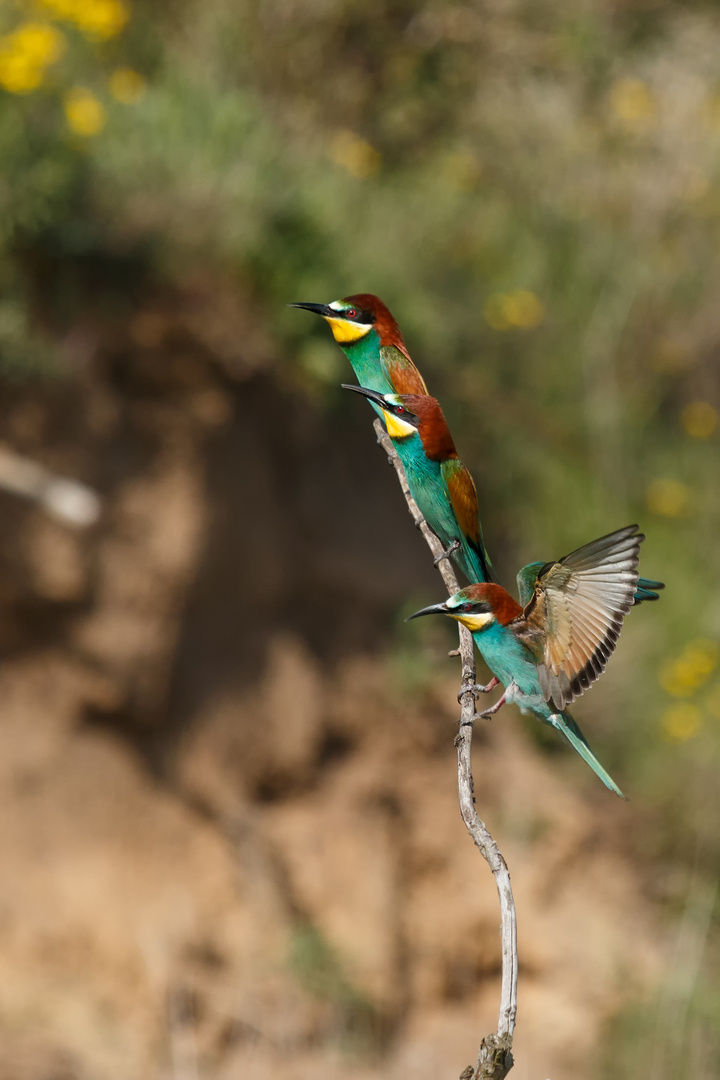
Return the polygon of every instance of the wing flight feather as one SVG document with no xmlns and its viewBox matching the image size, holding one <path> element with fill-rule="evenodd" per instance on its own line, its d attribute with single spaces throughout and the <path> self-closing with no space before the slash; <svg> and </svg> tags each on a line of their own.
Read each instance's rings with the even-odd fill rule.
<svg viewBox="0 0 720 1080">
<path fill-rule="evenodd" d="M 581 695 L 601 674 L 617 642 L 624 617 L 632 606 L 638 580 L 637 566 L 640 546 L 645 537 L 632 525 L 587 544 L 554 563 L 546 565 L 538 576 L 532 597 L 523 611 L 529 627 L 538 633 L 538 667 L 541 689 L 547 701 L 560 710 Z"/>
</svg>

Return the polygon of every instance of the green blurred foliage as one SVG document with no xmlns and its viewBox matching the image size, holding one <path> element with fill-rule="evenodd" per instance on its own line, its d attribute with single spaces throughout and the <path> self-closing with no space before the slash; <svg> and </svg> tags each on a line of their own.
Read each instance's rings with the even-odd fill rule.
<svg viewBox="0 0 720 1080">
<path fill-rule="evenodd" d="M 686 865 L 696 837 L 718 813 L 716 782 L 720 753 L 720 549 L 718 319 L 720 227 L 720 14 L 714 5 L 675 2 L 625 8 L 595 0 L 572 6 L 549 0 L 448 4 L 357 0 L 247 3 L 124 4 L 100 0 L 14 1 L 0 11 L 0 293 L 0 354 L 6 374 L 53 362 L 62 371 L 62 337 L 88 310 L 87 290 L 75 286 L 83 258 L 104 269 L 91 303 L 121 310 L 143 281 L 178 289 L 201 277 L 233 292 L 270 340 L 275 361 L 306 387 L 332 388 L 347 368 L 328 348 L 327 329 L 284 305 L 291 300 L 330 300 L 355 291 L 376 291 L 389 303 L 403 326 L 410 350 L 445 405 L 461 451 L 479 481 L 488 549 L 506 582 L 523 562 L 564 553 L 585 540 L 636 519 L 648 533 L 641 569 L 669 583 L 661 602 L 631 615 L 613 673 L 582 708 L 604 740 L 603 758 L 622 783 L 655 808 L 652 832 L 638 857 Z M 14 34 L 26 24 L 51 26 L 63 39 L 56 58 L 36 60 L 36 86 L 12 89 Z M 708 837 L 703 873 L 718 874 L 720 841 Z M 710 1044 L 717 1046 L 718 1013 L 698 1010 Z M 328 389 L 319 399 L 339 409 L 340 394 Z M 412 672 L 404 638 L 397 663 Z M 613 1075 L 634 1075 L 629 1061 Z"/>
</svg>

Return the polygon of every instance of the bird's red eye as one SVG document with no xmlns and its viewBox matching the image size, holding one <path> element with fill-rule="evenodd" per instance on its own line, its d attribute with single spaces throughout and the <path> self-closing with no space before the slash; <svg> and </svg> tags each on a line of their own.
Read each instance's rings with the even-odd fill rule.
<svg viewBox="0 0 720 1080">
<path fill-rule="evenodd" d="M 354 318 L 357 316 L 357 312 L 355 308 L 350 308 L 350 309 L 346 311 L 346 316 L 350 318 Z"/>
<path fill-rule="evenodd" d="M 461 611 L 466 612 L 470 612 L 472 608 L 471 604 L 466 602 L 461 605 Z"/>
<path fill-rule="evenodd" d="M 396 412 L 399 414 L 403 413 L 407 410 L 402 406 L 396 406 Z"/>
</svg>

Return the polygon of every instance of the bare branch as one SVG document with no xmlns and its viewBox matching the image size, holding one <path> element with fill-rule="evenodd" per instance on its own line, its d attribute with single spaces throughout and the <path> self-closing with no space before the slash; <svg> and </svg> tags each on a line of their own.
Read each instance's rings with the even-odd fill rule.
<svg viewBox="0 0 720 1080">
<path fill-rule="evenodd" d="M 31 500 L 65 523 L 78 528 L 93 526 L 99 518 L 102 508 L 101 499 L 97 493 L 81 482 L 55 474 L 39 463 L 15 452 L 4 446 L 0 446 L 0 488 Z"/>
<path fill-rule="evenodd" d="M 470 1066 L 463 1072 L 461 1080 L 504 1080 L 513 1065 L 511 1050 L 517 1006 L 517 972 L 518 968 L 515 909 L 508 867 L 496 843 L 475 808 L 471 755 L 473 727 L 475 712 L 475 695 L 472 689 L 476 681 L 473 642 L 469 630 L 459 625 L 459 652 L 462 668 L 460 728 L 455 741 L 458 755 L 458 787 L 461 812 L 468 832 L 493 873 L 499 897 L 501 913 L 502 974 L 501 995 L 497 1032 L 486 1036 L 482 1041 L 475 1067 Z M 374 424 L 378 442 L 385 451 L 396 472 L 412 518 L 424 537 L 435 558 L 449 595 L 458 591 L 458 583 L 449 558 L 442 558 L 443 546 L 427 524 L 411 495 L 403 467 L 389 438 L 379 419 Z"/>
</svg>

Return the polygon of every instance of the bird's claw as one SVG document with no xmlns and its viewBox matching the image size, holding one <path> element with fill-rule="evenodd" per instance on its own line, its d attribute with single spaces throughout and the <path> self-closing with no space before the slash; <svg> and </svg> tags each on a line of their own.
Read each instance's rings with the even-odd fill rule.
<svg viewBox="0 0 720 1080">
<path fill-rule="evenodd" d="M 458 702 L 461 703 L 463 695 L 468 692 L 472 692 L 476 698 L 478 696 L 482 693 L 487 693 L 493 690 L 499 683 L 498 677 L 493 677 L 489 683 L 485 685 L 476 683 L 463 687 L 458 695 Z"/>
<path fill-rule="evenodd" d="M 506 702 L 507 689 L 500 698 L 491 706 L 479 713 L 476 713 L 472 720 L 481 719 L 491 719 L 493 715 L 499 711 Z"/>
<path fill-rule="evenodd" d="M 448 558 L 461 547 L 460 542 L 456 539 L 439 555 L 433 560 L 434 565 L 437 566 L 444 559 Z"/>
</svg>

